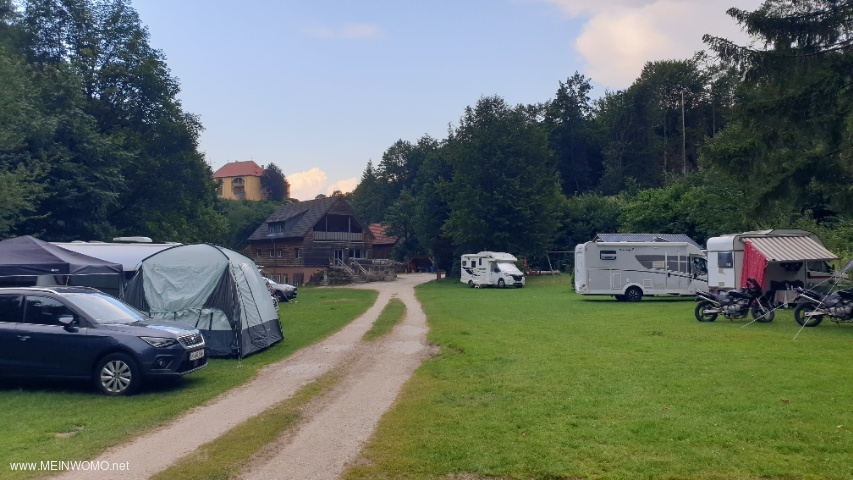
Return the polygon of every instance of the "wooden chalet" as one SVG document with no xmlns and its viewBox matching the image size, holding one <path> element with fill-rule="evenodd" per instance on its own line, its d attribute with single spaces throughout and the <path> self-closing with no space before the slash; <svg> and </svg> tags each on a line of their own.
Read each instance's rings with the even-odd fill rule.
<svg viewBox="0 0 853 480">
<path fill-rule="evenodd" d="M 370 267 L 364 268 L 362 264 L 372 264 L 374 235 L 354 213 L 348 202 L 342 197 L 335 196 L 285 205 L 276 210 L 248 239 L 249 245 L 244 253 L 260 267 L 265 276 L 276 281 L 300 285 L 310 282 L 315 274 L 335 270 L 362 280 L 369 280 Z"/>
</svg>

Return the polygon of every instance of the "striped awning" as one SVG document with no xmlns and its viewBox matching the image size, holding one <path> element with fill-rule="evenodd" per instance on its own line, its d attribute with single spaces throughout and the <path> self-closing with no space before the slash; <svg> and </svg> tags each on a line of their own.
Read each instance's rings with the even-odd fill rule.
<svg viewBox="0 0 853 480">
<path fill-rule="evenodd" d="M 815 240 L 807 236 L 780 236 L 776 237 L 747 238 L 743 241 L 751 243 L 753 247 L 763 254 L 767 261 L 774 262 L 805 261 L 814 260 L 831 260 L 839 258 Z"/>
</svg>

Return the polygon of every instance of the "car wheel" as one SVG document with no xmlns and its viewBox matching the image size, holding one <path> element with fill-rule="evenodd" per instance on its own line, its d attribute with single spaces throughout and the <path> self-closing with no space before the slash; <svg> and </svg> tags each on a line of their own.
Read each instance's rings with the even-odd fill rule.
<svg viewBox="0 0 853 480">
<path fill-rule="evenodd" d="M 130 395 L 136 392 L 141 384 L 141 377 L 135 360 L 128 355 L 121 353 L 115 353 L 106 356 L 98 362 L 97 366 L 94 372 L 94 377 L 95 385 L 102 394 L 113 396 Z"/>
<path fill-rule="evenodd" d="M 630 287 L 625 293 L 625 300 L 631 302 L 638 302 L 642 299 L 643 293 L 641 289 L 635 286 L 636 287 Z"/>
<path fill-rule="evenodd" d="M 276 296 L 280 302 L 284 302 L 288 300 L 287 299 L 283 292 L 276 292 Z"/>
<path fill-rule="evenodd" d="M 505 282 L 503 279 L 499 279 L 497 283 L 497 286 L 500 288 L 505 288 Z"/>
<path fill-rule="evenodd" d="M 694 312 L 696 319 L 700 322 L 712 322 L 716 320 L 718 313 L 714 312 L 706 312 L 705 309 L 714 306 L 711 302 L 704 301 L 697 304 L 695 308 Z"/>
</svg>

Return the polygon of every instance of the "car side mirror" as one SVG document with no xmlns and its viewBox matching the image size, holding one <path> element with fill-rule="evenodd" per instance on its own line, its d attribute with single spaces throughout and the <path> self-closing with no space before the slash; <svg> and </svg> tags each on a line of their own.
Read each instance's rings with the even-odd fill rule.
<svg viewBox="0 0 853 480">
<path fill-rule="evenodd" d="M 73 315 L 62 315 L 58 317 L 59 324 L 60 322 L 65 329 L 70 332 L 77 331 L 76 324 Z"/>
</svg>

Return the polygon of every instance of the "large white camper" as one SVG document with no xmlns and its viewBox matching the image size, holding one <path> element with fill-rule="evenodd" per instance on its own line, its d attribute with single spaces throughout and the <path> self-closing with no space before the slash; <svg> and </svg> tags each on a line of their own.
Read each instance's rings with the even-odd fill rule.
<svg viewBox="0 0 853 480">
<path fill-rule="evenodd" d="M 639 301 L 644 295 L 694 295 L 697 290 L 706 290 L 708 286 L 706 257 L 696 245 L 688 242 L 596 242 L 592 241 L 575 246 L 575 275 L 574 286 L 577 293 L 585 295 L 611 295 L 621 301 Z"/>
<path fill-rule="evenodd" d="M 731 234 L 709 238 L 707 242 L 707 248 L 709 275 L 709 288 L 714 292 L 740 288 L 744 286 L 747 278 L 755 278 L 764 289 L 773 292 L 775 304 L 788 304 L 796 294 L 792 287 L 812 287 L 832 278 L 833 274 L 827 261 L 837 259 L 833 253 L 827 250 L 817 236 L 807 231 L 775 229 Z"/>
<path fill-rule="evenodd" d="M 508 285 L 513 285 L 521 289 L 525 284 L 524 274 L 516 267 L 517 258 L 511 254 L 500 252 L 482 251 L 476 254 L 467 254 L 461 256 L 461 282 L 467 284 L 471 287 L 490 286 L 497 286 L 502 288 Z"/>
</svg>

